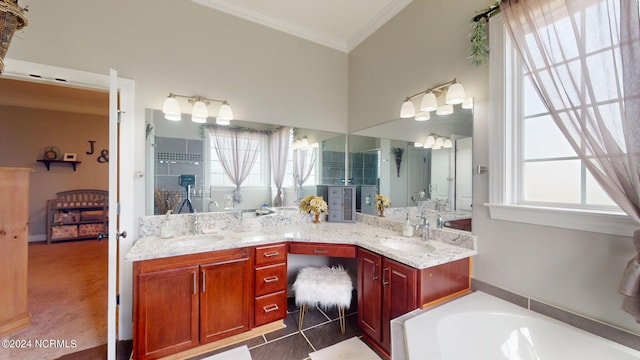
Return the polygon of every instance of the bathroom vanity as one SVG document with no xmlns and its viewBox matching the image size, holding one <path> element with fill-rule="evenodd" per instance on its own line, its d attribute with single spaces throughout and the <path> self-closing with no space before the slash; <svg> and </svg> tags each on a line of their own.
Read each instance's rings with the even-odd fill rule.
<svg viewBox="0 0 640 360">
<path fill-rule="evenodd" d="M 212 234 L 184 235 L 166 239 L 150 236 L 139 239 L 126 257 L 134 263 L 134 359 L 153 359 L 180 353 L 192 355 L 216 349 L 219 339 L 226 345 L 244 334 L 250 337 L 282 327 L 286 316 L 287 290 L 287 254 L 295 254 L 352 258 L 358 257 L 358 320 L 367 340 L 385 352 L 390 353 L 390 319 L 437 301 L 469 292 L 470 257 L 476 254 L 475 236 L 459 232 L 433 229 L 434 240 L 425 242 L 418 238 L 402 238 L 397 230 L 363 223 L 324 223 L 317 225 L 309 223 L 307 215 L 275 216 L 238 220 L 236 225 L 221 226 L 217 224 L 219 230 Z M 201 224 L 209 221 L 199 213 Z"/>
</svg>

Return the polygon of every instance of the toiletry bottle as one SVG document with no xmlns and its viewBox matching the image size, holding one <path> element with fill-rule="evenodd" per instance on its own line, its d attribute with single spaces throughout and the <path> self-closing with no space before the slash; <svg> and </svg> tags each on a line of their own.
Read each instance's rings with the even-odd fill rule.
<svg viewBox="0 0 640 360">
<path fill-rule="evenodd" d="M 407 214 L 406 221 L 403 230 L 403 236 L 405 236 L 409 237 L 413 236 L 413 227 L 409 218 L 409 214 Z"/>
<path fill-rule="evenodd" d="M 173 236 L 173 229 L 170 222 L 170 215 L 172 212 L 172 210 L 168 210 L 166 216 L 166 218 L 163 224 L 161 225 L 160 230 L 160 234 L 161 238 L 169 238 Z"/>
</svg>

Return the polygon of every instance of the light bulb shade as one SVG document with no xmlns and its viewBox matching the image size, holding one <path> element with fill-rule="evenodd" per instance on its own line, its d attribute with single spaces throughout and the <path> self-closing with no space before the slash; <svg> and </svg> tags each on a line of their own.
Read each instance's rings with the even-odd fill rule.
<svg viewBox="0 0 640 360">
<path fill-rule="evenodd" d="M 198 123 L 206 123 L 208 115 L 208 111 L 204 102 L 200 101 L 196 101 L 193 106 L 192 113 L 192 121 Z"/>
<path fill-rule="evenodd" d="M 452 148 L 453 144 L 452 145 L 452 140 L 448 138 L 446 138 L 443 142 L 443 148 Z"/>
<path fill-rule="evenodd" d="M 459 104 L 463 103 L 466 97 L 465 93 L 464 88 L 460 83 L 456 83 L 449 86 L 446 96 L 445 104 Z"/>
<path fill-rule="evenodd" d="M 179 104 L 176 98 L 170 96 L 165 99 L 163 106 L 163 112 L 166 120 L 175 121 L 181 121 L 181 112 Z"/>
<path fill-rule="evenodd" d="M 410 118 L 415 116 L 415 108 L 413 102 L 409 99 L 402 104 L 400 115 L 401 118 Z"/>
<path fill-rule="evenodd" d="M 422 111 L 428 112 L 436 110 L 438 106 L 437 102 L 437 98 L 433 92 L 429 92 L 423 96 L 420 108 L 421 112 Z"/>
<path fill-rule="evenodd" d="M 468 97 L 470 98 L 466 98 L 464 102 L 462 103 L 461 107 L 464 109 L 473 109 L 473 104 L 474 106 L 473 99 L 474 98 Z"/>
<path fill-rule="evenodd" d="M 425 121 L 430 120 L 430 114 L 431 113 L 422 111 L 417 114 L 416 113 L 415 120 L 418 121 Z"/>
<path fill-rule="evenodd" d="M 433 149 L 438 149 L 442 148 L 444 143 L 444 139 L 441 137 L 437 137 L 439 138 L 435 139 L 435 142 L 433 146 Z"/>
<path fill-rule="evenodd" d="M 447 104 L 449 105 L 443 105 L 437 108 L 436 113 L 438 115 L 448 115 L 453 114 L 454 110 L 453 109 L 453 105 Z"/>
<path fill-rule="evenodd" d="M 225 103 L 223 103 L 220 108 L 219 111 L 218 115 L 216 119 L 216 123 L 220 125 L 229 125 L 230 121 L 234 119 L 232 110 L 229 104 Z"/>
<path fill-rule="evenodd" d="M 414 145 L 416 147 L 423 147 L 424 145 L 423 143 L 419 142 L 415 142 Z"/>
<path fill-rule="evenodd" d="M 433 146 L 436 140 L 434 136 L 430 135 L 431 136 L 428 136 L 425 142 L 425 148 L 429 148 Z"/>
</svg>

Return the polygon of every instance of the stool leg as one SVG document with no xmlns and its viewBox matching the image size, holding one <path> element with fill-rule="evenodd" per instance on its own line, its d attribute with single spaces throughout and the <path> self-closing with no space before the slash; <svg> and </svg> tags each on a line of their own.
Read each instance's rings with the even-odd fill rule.
<svg viewBox="0 0 640 360">
<path fill-rule="evenodd" d="M 299 331 L 303 330 L 302 329 L 303 322 L 305 313 L 307 309 L 307 304 L 303 304 L 300 308 L 299 317 Z"/>
<path fill-rule="evenodd" d="M 341 332 L 343 336 L 345 333 L 346 328 L 345 319 L 345 308 L 341 306 L 339 308 L 338 306 L 339 319 Z"/>
</svg>

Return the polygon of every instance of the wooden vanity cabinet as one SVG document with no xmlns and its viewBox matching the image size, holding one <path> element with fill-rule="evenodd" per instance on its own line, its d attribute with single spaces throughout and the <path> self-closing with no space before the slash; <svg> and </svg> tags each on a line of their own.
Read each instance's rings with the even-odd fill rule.
<svg viewBox="0 0 640 360">
<path fill-rule="evenodd" d="M 469 291 L 469 259 L 467 258 L 435 266 L 430 268 L 419 270 L 359 247 L 358 252 L 358 319 L 359 325 L 366 337 L 387 353 L 391 351 L 390 321 L 395 318 L 417 308 Z"/>
<path fill-rule="evenodd" d="M 206 253 L 134 262 L 134 359 L 154 359 L 177 353 L 202 344 L 217 340 L 249 330 L 251 326 L 252 282 L 253 284 L 252 254 L 249 248 L 241 248 Z"/>
<path fill-rule="evenodd" d="M 258 326 L 286 318 L 287 312 L 287 294 L 286 290 L 287 282 L 287 243 L 280 243 L 261 246 L 256 246 L 254 249 L 255 254 L 254 277 L 255 281 L 254 288 L 255 297 L 254 302 L 254 325 Z"/>
</svg>

